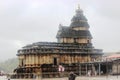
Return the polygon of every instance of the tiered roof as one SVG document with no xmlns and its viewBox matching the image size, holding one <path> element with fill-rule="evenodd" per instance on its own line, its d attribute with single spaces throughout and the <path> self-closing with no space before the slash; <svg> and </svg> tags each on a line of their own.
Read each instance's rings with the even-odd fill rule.
<svg viewBox="0 0 120 80">
<path fill-rule="evenodd" d="M 83 12 L 78 6 L 78 9 L 76 11 L 76 15 L 72 17 L 74 18 L 71 19 L 71 23 L 70 27 L 89 27 L 89 23 L 88 25 L 86 17 L 83 15 Z"/>
<path fill-rule="evenodd" d="M 89 28 L 89 25 L 85 16 L 84 17 L 83 12 L 79 7 L 76 11 L 75 17 L 74 15 L 72 19 L 71 18 L 71 22 L 70 26 L 67 27 L 65 26 L 60 25 L 60 29 L 59 30 L 56 37 L 59 38 L 92 38 L 91 33 L 90 34 L 89 30 L 76 30 L 72 29 L 74 28 L 78 27 L 76 28 L 81 27 Z"/>
<path fill-rule="evenodd" d="M 63 37 L 63 38 L 67 37 L 65 38 L 79 38 L 77 37 L 82 38 L 86 37 L 84 38 L 88 37 L 86 38 L 92 38 L 91 33 L 90 35 L 90 31 L 86 30 L 81 30 L 77 31 L 72 29 L 73 28 L 67 27 L 62 26 L 60 30 L 58 32 L 57 36 L 55 37 L 59 38 Z"/>
<path fill-rule="evenodd" d="M 17 55 L 26 54 L 43 54 L 47 53 L 50 54 L 48 53 L 53 54 L 66 54 L 64 53 L 69 54 L 96 54 L 97 52 L 97 55 L 103 54 L 101 49 L 94 49 L 94 46 L 93 48 L 91 43 L 87 44 L 81 44 L 67 43 L 63 43 L 49 42 L 38 42 L 36 43 L 35 43 L 28 45 L 24 47 L 20 50 L 19 50 Z"/>
</svg>

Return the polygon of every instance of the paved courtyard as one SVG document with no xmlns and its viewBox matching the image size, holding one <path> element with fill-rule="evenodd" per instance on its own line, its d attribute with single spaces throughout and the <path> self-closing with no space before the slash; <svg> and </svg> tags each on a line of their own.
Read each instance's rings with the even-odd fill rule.
<svg viewBox="0 0 120 80">
<path fill-rule="evenodd" d="M 76 80 L 120 80 L 120 76 L 103 76 L 101 77 L 77 77 Z M 44 79 L 40 79 L 43 80 L 68 80 L 68 78 L 66 77 L 64 78 L 54 78 Z M 40 80 L 39 78 L 38 80 Z"/>
<path fill-rule="evenodd" d="M 83 76 L 85 77 L 79 77 L 79 76 L 75 79 L 78 80 L 120 80 L 120 76 L 105 76 L 91 77 L 87 77 Z M 66 77 L 62 78 L 48 78 L 34 79 L 9 79 L 12 80 L 68 80 L 68 78 Z M 6 78 L 0 78 L 0 80 L 9 80 Z"/>
</svg>

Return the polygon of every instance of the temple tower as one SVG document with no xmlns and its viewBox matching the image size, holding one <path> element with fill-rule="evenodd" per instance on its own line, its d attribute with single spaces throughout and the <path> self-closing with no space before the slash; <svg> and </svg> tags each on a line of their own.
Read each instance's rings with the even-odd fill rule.
<svg viewBox="0 0 120 80">
<path fill-rule="evenodd" d="M 90 32 L 89 29 L 89 25 L 86 18 L 83 13 L 83 12 L 78 5 L 78 10 L 77 8 L 76 13 L 71 20 L 71 22 L 70 26 L 66 27 L 66 26 L 59 25 L 59 30 L 56 37 L 57 37 L 58 42 L 61 43 L 91 43 L 91 41 L 92 37 Z"/>
</svg>

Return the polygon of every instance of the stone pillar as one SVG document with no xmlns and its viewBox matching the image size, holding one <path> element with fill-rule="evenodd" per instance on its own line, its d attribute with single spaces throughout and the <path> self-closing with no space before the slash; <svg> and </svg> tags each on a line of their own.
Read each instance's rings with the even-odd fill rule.
<svg viewBox="0 0 120 80">
<path fill-rule="evenodd" d="M 70 55 L 68 55 L 68 62 L 70 65 Z"/>
<path fill-rule="evenodd" d="M 40 56 L 36 54 L 36 62 L 37 66 L 39 64 L 39 60 L 38 56 Z"/>
<path fill-rule="evenodd" d="M 42 64 L 42 59 L 43 55 L 39 55 L 39 64 Z"/>
<path fill-rule="evenodd" d="M 86 65 L 86 77 L 88 72 L 87 67 L 87 63 Z"/>
<path fill-rule="evenodd" d="M 74 63 L 74 55 L 72 53 L 72 63 Z"/>
<path fill-rule="evenodd" d="M 31 60 L 30 53 L 28 56 L 28 63 L 30 67 Z"/>
<path fill-rule="evenodd" d="M 81 77 L 81 64 L 79 62 L 79 74 Z"/>
<path fill-rule="evenodd" d="M 28 59 L 29 59 L 27 54 L 26 57 L 26 64 L 28 67 Z"/>
</svg>

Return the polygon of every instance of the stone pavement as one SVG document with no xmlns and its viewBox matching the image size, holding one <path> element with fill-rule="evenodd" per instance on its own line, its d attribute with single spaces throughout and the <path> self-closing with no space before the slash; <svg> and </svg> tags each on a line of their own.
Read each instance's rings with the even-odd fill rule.
<svg viewBox="0 0 120 80">
<path fill-rule="evenodd" d="M 85 77 L 79 77 L 79 76 L 75 79 L 78 80 L 120 80 L 120 76 L 105 76 L 91 77 L 87 77 L 83 76 Z M 48 78 L 34 79 L 9 79 L 12 80 L 68 80 L 68 78 L 66 77 L 62 78 Z M 9 80 L 7 79 L 2 79 L 5 80 Z M 1 80 L 1 79 L 0 78 L 0 80 Z"/>
<path fill-rule="evenodd" d="M 120 76 L 101 76 L 103 77 L 99 76 L 101 77 L 97 76 L 99 77 L 77 77 L 76 80 L 120 80 Z M 37 79 L 40 80 L 68 80 L 68 78 L 66 77 L 64 78 L 54 78 L 42 79 Z"/>
</svg>

